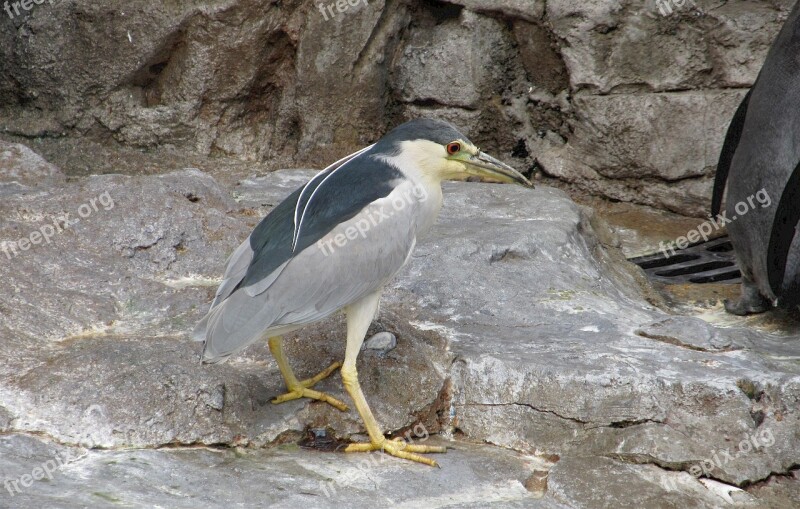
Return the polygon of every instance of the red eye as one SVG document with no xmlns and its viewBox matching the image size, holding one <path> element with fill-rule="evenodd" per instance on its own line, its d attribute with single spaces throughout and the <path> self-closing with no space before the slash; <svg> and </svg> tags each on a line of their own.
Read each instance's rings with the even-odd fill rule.
<svg viewBox="0 0 800 509">
<path fill-rule="evenodd" d="M 461 149 L 461 144 L 457 142 L 452 142 L 447 145 L 446 149 L 448 153 L 448 154 L 453 155 L 457 154 Z"/>
</svg>

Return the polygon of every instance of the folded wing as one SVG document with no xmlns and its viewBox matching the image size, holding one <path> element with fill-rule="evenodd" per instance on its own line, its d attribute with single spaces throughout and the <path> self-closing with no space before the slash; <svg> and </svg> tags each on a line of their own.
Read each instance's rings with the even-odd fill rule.
<svg viewBox="0 0 800 509">
<path fill-rule="evenodd" d="M 195 340 L 205 340 L 204 362 L 219 362 L 257 340 L 266 332 L 278 334 L 321 319 L 383 286 L 404 264 L 414 246 L 415 238 L 414 204 L 408 201 L 411 184 L 393 167 L 372 160 L 362 154 L 350 161 L 335 174 L 316 179 L 317 189 L 312 194 L 301 188 L 280 204 L 259 224 L 250 236 L 230 257 L 224 278 L 209 312 L 195 330 Z M 313 195 L 313 199 L 305 199 L 302 227 L 295 238 L 295 213 L 300 194 Z M 395 210 L 401 194 L 406 203 L 402 210 Z"/>
</svg>

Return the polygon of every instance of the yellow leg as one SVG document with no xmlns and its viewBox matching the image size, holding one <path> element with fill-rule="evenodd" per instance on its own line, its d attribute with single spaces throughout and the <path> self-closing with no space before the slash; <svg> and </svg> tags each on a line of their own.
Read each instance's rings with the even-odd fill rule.
<svg viewBox="0 0 800 509">
<path fill-rule="evenodd" d="M 269 348 L 276 360 L 279 368 L 282 374 L 289 392 L 275 398 L 270 402 L 277 404 L 288 401 L 305 397 L 326 402 L 342 411 L 348 411 L 348 406 L 339 400 L 327 394 L 309 388 L 331 375 L 337 369 L 342 365 L 337 361 L 316 376 L 302 381 L 297 380 L 282 350 L 282 339 L 279 335 L 268 339 Z"/>
<path fill-rule="evenodd" d="M 415 453 L 441 453 L 446 452 L 446 447 L 429 446 L 413 444 L 408 444 L 401 439 L 387 440 L 384 436 L 366 401 L 358 381 L 356 366 L 356 360 L 368 328 L 377 311 L 380 297 L 380 291 L 346 308 L 347 322 L 347 342 L 345 358 L 341 373 L 345 388 L 353 400 L 356 408 L 362 418 L 370 438 L 370 443 L 351 444 L 345 448 L 345 452 L 365 452 L 378 450 L 397 457 L 426 464 L 432 466 L 439 466 L 435 461 Z"/>
</svg>

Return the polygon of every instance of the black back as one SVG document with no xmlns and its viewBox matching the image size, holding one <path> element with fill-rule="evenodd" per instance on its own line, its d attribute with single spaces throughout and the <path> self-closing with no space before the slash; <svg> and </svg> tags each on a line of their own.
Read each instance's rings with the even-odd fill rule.
<svg viewBox="0 0 800 509">
<path fill-rule="evenodd" d="M 303 193 L 304 186 L 296 190 L 267 215 L 256 227 L 250 237 L 250 243 L 254 256 L 246 274 L 237 287 L 245 287 L 255 284 L 265 278 L 295 254 L 302 251 L 319 240 L 339 224 L 352 218 L 372 202 L 389 195 L 403 175 L 399 170 L 372 157 L 376 147 L 373 148 L 339 167 L 328 170 L 308 184 L 308 188 Z M 291 250 L 295 227 L 295 209 L 300 193 L 304 194 L 297 222 L 302 214 L 302 225 L 299 230 L 295 248 Z"/>
</svg>

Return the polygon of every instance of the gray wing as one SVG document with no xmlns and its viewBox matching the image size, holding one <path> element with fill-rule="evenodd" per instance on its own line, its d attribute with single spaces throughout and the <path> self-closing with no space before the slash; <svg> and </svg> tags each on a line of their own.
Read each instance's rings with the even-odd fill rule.
<svg viewBox="0 0 800 509">
<path fill-rule="evenodd" d="M 399 211 L 395 205 L 398 198 L 409 200 L 411 182 L 402 183 L 387 196 L 373 201 L 354 216 L 334 228 L 291 258 L 269 275 L 270 283 L 237 288 L 211 310 L 205 320 L 205 347 L 203 357 L 204 362 L 218 362 L 249 345 L 271 331 L 278 334 L 322 319 L 384 286 L 408 260 L 416 241 L 415 218 L 418 211 L 416 203 L 408 203 Z"/>
<path fill-rule="evenodd" d="M 292 257 L 315 242 L 337 225 L 350 219 L 370 203 L 391 193 L 402 174 L 394 168 L 379 162 L 368 156 L 370 146 L 346 157 L 329 166 L 284 200 L 263 219 L 248 237 L 229 258 L 223 281 L 217 291 L 209 312 L 196 327 L 193 333 L 193 340 L 202 341 L 207 339 L 208 324 L 214 310 L 240 288 L 244 288 L 251 295 L 256 295 L 264 291 L 273 283 Z M 317 193 L 322 186 L 324 193 Z"/>
<path fill-rule="evenodd" d="M 245 278 L 254 260 L 256 249 L 262 250 L 270 240 L 276 244 L 285 243 L 285 231 L 280 231 L 280 224 L 274 223 L 284 223 L 290 208 L 294 208 L 293 221 L 292 248 L 296 248 L 299 230 L 298 224 L 302 222 L 303 214 L 307 209 L 310 202 L 310 198 L 321 184 L 332 176 L 333 172 L 370 149 L 375 145 L 370 145 L 335 162 L 318 173 L 305 185 L 293 193 L 264 221 L 255 230 L 232 254 L 226 262 L 226 270 L 221 284 L 216 293 L 210 309 L 214 308 L 231 295 Z M 266 272 L 273 273 L 273 278 L 261 279 L 258 284 L 265 287 L 271 283 L 285 265 L 285 261 L 276 267 L 269 266 Z M 267 242 L 254 241 L 254 237 L 263 236 Z M 267 254 L 276 255 L 271 250 L 267 249 Z M 203 340 L 205 337 L 195 337 L 195 340 Z M 202 332 L 202 327 L 198 327 L 197 331 Z M 201 325 L 206 325 L 204 320 Z"/>
</svg>

